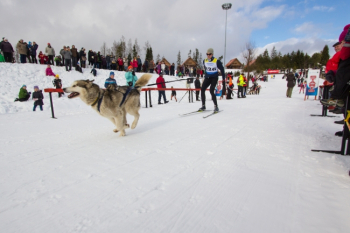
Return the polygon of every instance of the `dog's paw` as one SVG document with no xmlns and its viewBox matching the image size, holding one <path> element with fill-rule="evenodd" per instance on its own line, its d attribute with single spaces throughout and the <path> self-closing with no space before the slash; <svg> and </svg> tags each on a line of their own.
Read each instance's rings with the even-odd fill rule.
<svg viewBox="0 0 350 233">
<path fill-rule="evenodd" d="M 130 128 L 130 125 L 129 124 L 125 124 L 126 129 L 127 128 Z"/>
<path fill-rule="evenodd" d="M 116 133 L 120 131 L 118 129 L 114 129 L 114 130 L 112 131 Z"/>
<path fill-rule="evenodd" d="M 120 130 L 120 135 L 118 136 L 124 137 L 122 136 L 126 136 L 126 134 L 124 130 L 122 130 L 121 132 Z"/>
</svg>

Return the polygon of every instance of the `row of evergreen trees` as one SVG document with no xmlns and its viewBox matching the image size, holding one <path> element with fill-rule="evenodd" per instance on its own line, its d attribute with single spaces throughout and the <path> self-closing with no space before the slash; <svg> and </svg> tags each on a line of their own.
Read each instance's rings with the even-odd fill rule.
<svg viewBox="0 0 350 233">
<path fill-rule="evenodd" d="M 257 56 L 257 58 L 254 64 L 254 69 L 259 73 L 265 70 L 270 69 L 290 69 L 288 68 L 296 69 L 319 68 L 325 66 L 330 57 L 329 52 L 329 48 L 326 44 L 322 51 L 314 53 L 312 56 L 299 50 L 289 53 L 282 55 L 281 52 L 277 52 L 274 46 L 270 54 L 267 49 L 261 54 Z"/>
</svg>

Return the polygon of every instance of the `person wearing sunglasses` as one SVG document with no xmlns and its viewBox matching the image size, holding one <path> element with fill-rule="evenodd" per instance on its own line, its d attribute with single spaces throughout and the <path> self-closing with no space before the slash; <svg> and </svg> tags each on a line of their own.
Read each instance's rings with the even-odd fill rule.
<svg viewBox="0 0 350 233">
<path fill-rule="evenodd" d="M 210 93 L 212 97 L 212 100 L 214 104 L 214 112 L 218 112 L 219 110 L 215 93 L 215 89 L 218 79 L 219 75 L 218 68 L 221 72 L 223 81 L 225 79 L 225 75 L 224 68 L 220 60 L 219 60 L 213 56 L 214 50 L 211 48 L 209 48 L 206 53 L 207 57 L 203 62 L 204 66 L 205 73 L 205 77 L 201 88 L 201 94 L 202 106 L 198 111 L 200 112 L 206 110 L 205 100 L 206 102 L 205 93 L 206 89 L 210 86 Z"/>
</svg>

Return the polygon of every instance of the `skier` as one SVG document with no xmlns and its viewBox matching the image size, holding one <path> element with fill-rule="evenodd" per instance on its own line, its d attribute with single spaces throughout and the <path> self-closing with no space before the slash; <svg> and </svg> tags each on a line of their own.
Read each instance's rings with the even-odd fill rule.
<svg viewBox="0 0 350 233">
<path fill-rule="evenodd" d="M 201 89 L 201 93 L 202 107 L 197 111 L 202 111 L 206 110 L 205 101 L 205 93 L 206 89 L 210 86 L 210 94 L 211 94 L 214 105 L 214 113 L 217 113 L 219 110 L 215 93 L 215 87 L 217 83 L 219 74 L 217 69 L 220 69 L 222 76 L 223 81 L 225 79 L 225 75 L 224 68 L 220 60 L 219 60 L 213 56 L 214 50 L 211 48 L 209 48 L 206 53 L 207 57 L 203 62 L 205 71 L 205 76 Z"/>
</svg>

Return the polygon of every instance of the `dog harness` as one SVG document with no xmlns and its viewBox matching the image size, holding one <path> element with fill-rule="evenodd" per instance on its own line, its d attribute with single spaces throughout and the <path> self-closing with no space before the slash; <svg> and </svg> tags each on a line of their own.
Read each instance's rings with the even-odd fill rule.
<svg viewBox="0 0 350 233">
<path fill-rule="evenodd" d="M 97 103 L 98 104 L 97 107 L 97 108 L 100 113 L 100 107 L 104 96 L 102 93 L 102 97 L 100 92 L 99 91 L 99 94 L 95 101 L 94 102 L 91 106 L 97 105 L 95 104 Z M 101 99 L 100 97 L 101 95 Z"/>
</svg>

